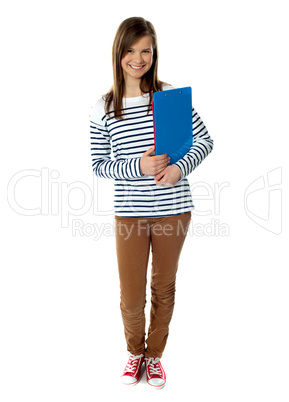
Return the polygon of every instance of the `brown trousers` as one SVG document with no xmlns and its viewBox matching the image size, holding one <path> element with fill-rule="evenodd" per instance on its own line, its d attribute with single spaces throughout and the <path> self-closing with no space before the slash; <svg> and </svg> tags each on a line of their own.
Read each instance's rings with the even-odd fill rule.
<svg viewBox="0 0 289 402">
<path fill-rule="evenodd" d="M 128 351 L 135 355 L 143 354 L 147 357 L 161 357 L 165 348 L 169 331 L 169 324 L 171 320 L 174 308 L 176 276 L 180 254 L 188 229 L 191 218 L 191 212 L 171 216 L 151 218 L 125 217 L 115 216 L 115 226 L 116 244 L 121 296 L 120 305 Z M 150 247 L 152 247 L 151 294 L 151 301 L 150 322 L 147 339 L 145 341 L 145 317 L 147 270 Z"/>
</svg>

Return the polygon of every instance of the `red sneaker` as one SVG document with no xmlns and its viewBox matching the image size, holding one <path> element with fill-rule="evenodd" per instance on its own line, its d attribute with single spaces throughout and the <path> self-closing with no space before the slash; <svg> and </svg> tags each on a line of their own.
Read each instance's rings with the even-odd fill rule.
<svg viewBox="0 0 289 402">
<path fill-rule="evenodd" d="M 136 356 L 130 353 L 129 352 L 130 356 L 128 362 L 121 377 L 121 380 L 123 384 L 128 385 L 134 385 L 138 383 L 140 379 L 141 373 L 141 367 L 143 363 L 144 359 L 144 355 L 140 355 Z"/>
<path fill-rule="evenodd" d="M 147 383 L 157 389 L 160 389 L 164 387 L 166 382 L 166 375 L 159 358 L 157 357 L 152 357 L 148 358 L 145 358 L 146 371 L 147 379 Z"/>
</svg>

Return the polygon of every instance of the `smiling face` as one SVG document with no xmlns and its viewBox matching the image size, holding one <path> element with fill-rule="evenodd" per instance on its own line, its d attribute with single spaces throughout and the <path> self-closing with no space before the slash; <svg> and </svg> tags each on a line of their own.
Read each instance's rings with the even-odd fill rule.
<svg viewBox="0 0 289 402">
<path fill-rule="evenodd" d="M 153 52 L 152 39 L 149 35 L 143 37 L 137 42 L 130 47 L 127 52 L 124 56 L 121 61 L 121 65 L 123 70 L 124 78 L 126 83 L 131 83 L 137 80 L 141 81 L 140 80 L 143 75 L 151 68 L 153 61 Z"/>
</svg>

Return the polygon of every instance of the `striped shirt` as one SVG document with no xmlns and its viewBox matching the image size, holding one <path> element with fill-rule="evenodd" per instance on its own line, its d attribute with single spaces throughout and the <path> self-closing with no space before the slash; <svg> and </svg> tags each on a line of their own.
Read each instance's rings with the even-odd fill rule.
<svg viewBox="0 0 289 402">
<path fill-rule="evenodd" d="M 140 167 L 141 158 L 144 152 L 154 145 L 154 135 L 152 111 L 147 114 L 149 102 L 149 93 L 142 96 L 123 99 L 123 114 L 124 120 L 116 120 L 111 113 L 109 117 L 104 112 L 105 101 L 101 97 L 95 104 L 90 115 L 91 153 L 93 170 L 97 177 L 114 179 L 114 210 L 116 216 L 137 217 L 157 217 L 173 215 L 188 212 L 194 208 L 190 187 L 187 177 L 213 149 L 213 141 L 210 137 L 206 128 L 200 117 L 193 107 L 192 112 L 193 144 L 188 153 L 176 163 L 181 172 L 181 177 L 174 187 L 156 185 L 154 176 L 142 174 Z M 171 86 L 164 86 L 163 90 L 173 89 Z"/>
</svg>

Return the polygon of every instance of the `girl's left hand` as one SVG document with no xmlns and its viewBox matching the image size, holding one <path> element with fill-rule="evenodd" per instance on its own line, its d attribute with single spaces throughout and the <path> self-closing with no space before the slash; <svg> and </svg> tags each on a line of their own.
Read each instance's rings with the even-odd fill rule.
<svg viewBox="0 0 289 402">
<path fill-rule="evenodd" d="M 156 185 L 160 185 L 173 186 L 176 184 L 181 177 L 181 172 L 177 165 L 168 165 L 163 171 L 156 175 L 154 179 L 156 180 Z"/>
</svg>

